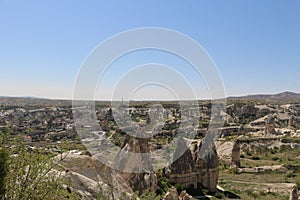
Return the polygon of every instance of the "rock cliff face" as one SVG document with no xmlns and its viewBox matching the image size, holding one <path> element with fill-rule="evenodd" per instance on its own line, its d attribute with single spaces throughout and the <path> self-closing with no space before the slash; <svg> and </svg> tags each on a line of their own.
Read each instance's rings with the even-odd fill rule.
<svg viewBox="0 0 300 200">
<path fill-rule="evenodd" d="M 236 118 L 236 117 L 240 119 L 241 119 L 246 116 L 252 117 L 256 117 L 259 109 L 253 104 L 246 104 L 244 105 L 235 104 L 227 106 L 227 112 L 231 117 Z"/>
<path fill-rule="evenodd" d="M 126 136 L 125 140 L 119 153 L 115 161 L 115 168 L 119 170 L 120 175 L 126 180 L 134 191 L 141 192 L 145 190 L 149 190 L 154 191 L 157 186 L 157 178 L 152 166 L 151 162 L 151 158 L 149 152 L 149 147 L 147 139 L 143 138 L 137 138 L 130 136 Z"/>
<path fill-rule="evenodd" d="M 197 188 L 198 184 L 200 184 L 212 191 L 216 190 L 218 179 L 218 158 L 216 149 L 214 145 L 212 147 L 204 157 L 200 157 L 199 154 L 202 145 L 202 141 L 194 143 L 188 147 L 186 142 L 183 138 L 179 138 L 177 148 L 175 151 L 174 158 L 178 157 L 177 153 L 183 149 L 187 149 L 183 154 L 168 167 L 166 169 L 166 174 L 169 178 L 171 182 L 177 183 L 187 188 L 190 187 Z"/>
<path fill-rule="evenodd" d="M 236 142 L 235 140 L 232 150 L 232 155 L 231 153 L 232 157 L 230 167 L 231 168 L 237 168 L 235 167 L 239 168 L 241 166 L 240 159 L 240 144 L 238 140 Z"/>
</svg>

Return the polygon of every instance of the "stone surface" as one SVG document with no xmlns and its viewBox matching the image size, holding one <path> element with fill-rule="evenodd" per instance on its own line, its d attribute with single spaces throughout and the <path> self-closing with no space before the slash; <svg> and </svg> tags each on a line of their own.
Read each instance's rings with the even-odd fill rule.
<svg viewBox="0 0 300 200">
<path fill-rule="evenodd" d="M 199 182 L 210 191 L 216 191 L 217 183 L 218 183 L 219 169 L 219 160 L 217 152 L 215 145 L 213 141 L 205 141 L 210 144 L 207 147 L 205 155 L 200 155 L 200 150 L 203 143 L 203 141 L 200 141 L 195 144 L 193 153 L 195 162 L 196 164 L 196 170 L 198 174 L 198 182 Z"/>
<path fill-rule="evenodd" d="M 273 115 L 269 115 L 266 120 L 265 129 L 265 136 L 267 137 L 275 134 L 276 133 L 275 128 L 275 120 Z"/>
<path fill-rule="evenodd" d="M 141 192 L 147 190 L 155 191 L 157 187 L 157 178 L 152 166 L 151 162 L 151 158 L 149 152 L 149 147 L 147 139 L 141 138 L 137 138 L 127 135 L 122 146 L 122 148 L 116 158 L 115 163 L 116 168 L 118 168 L 120 174 L 129 184 L 134 191 Z"/>
<path fill-rule="evenodd" d="M 298 200 L 299 196 L 298 195 L 298 189 L 296 185 L 295 185 L 292 190 L 290 194 L 290 196 L 289 200 Z"/>
<path fill-rule="evenodd" d="M 57 175 L 69 178 L 71 182 L 71 188 L 79 192 L 84 199 L 96 199 L 97 193 L 105 191 L 107 194 L 112 191 L 115 198 L 119 198 L 122 193 L 127 194 L 128 198 L 133 192 L 126 180 L 121 177 L 120 174 L 103 164 L 99 160 L 94 157 L 84 155 L 76 154 L 72 152 L 68 152 L 61 155 L 56 156 L 54 159 L 59 162 L 60 168 L 58 169 L 63 169 L 65 171 L 59 172 L 57 170 Z"/>
<path fill-rule="evenodd" d="M 164 200 L 193 200 L 194 198 L 185 191 L 185 190 L 180 193 L 180 196 L 178 193 L 177 189 L 173 187 L 172 187 L 170 188 L 169 188 L 163 199 Z"/>
<path fill-rule="evenodd" d="M 190 195 L 185 191 L 185 190 L 181 192 L 179 196 L 179 199 L 182 200 L 193 200 L 193 197 Z"/>
<path fill-rule="evenodd" d="M 239 168 L 241 166 L 240 159 L 240 144 L 238 140 L 236 142 L 235 140 L 232 150 L 232 154 L 231 154 L 232 156 L 231 161 L 230 168 Z"/>
<path fill-rule="evenodd" d="M 271 166 L 263 166 L 251 168 L 239 168 L 238 171 L 240 173 L 259 173 L 276 172 L 284 173 L 288 172 L 288 169 L 283 165 L 275 165 Z"/>
<path fill-rule="evenodd" d="M 177 190 L 175 187 L 171 187 L 171 189 L 170 187 L 164 197 L 164 200 L 180 200 L 179 197 Z"/>
<path fill-rule="evenodd" d="M 182 149 L 187 149 L 182 155 L 179 159 L 175 160 L 166 170 L 167 174 L 166 174 L 169 178 L 171 182 L 180 184 L 184 187 L 188 188 L 190 187 L 197 188 L 198 184 L 199 183 L 211 191 L 215 191 L 217 186 L 219 169 L 218 168 L 218 158 L 216 149 L 214 145 L 207 151 L 204 157 L 200 157 L 199 154 L 202 145 L 202 141 L 199 141 L 193 144 L 188 147 L 187 141 L 183 138 L 179 138 L 178 143 L 177 149 L 175 150 L 174 159 L 178 157 L 178 152 L 182 152 Z"/>
</svg>

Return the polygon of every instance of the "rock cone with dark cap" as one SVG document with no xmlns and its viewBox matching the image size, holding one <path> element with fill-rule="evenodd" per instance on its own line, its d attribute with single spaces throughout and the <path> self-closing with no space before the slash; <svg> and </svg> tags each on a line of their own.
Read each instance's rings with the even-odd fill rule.
<svg viewBox="0 0 300 200">
<path fill-rule="evenodd" d="M 184 173 L 189 173 L 195 170 L 195 165 L 193 161 L 193 157 L 191 152 L 188 146 L 186 141 L 181 137 L 178 140 L 177 145 L 173 158 L 174 162 L 171 164 L 170 169 L 171 169 L 173 173 L 179 174 Z"/>
<path fill-rule="evenodd" d="M 240 144 L 238 140 L 236 141 L 235 142 L 232 149 L 232 155 L 231 153 L 232 157 L 230 167 L 230 168 L 234 168 L 238 167 L 237 168 L 241 167 L 240 156 Z"/>
<path fill-rule="evenodd" d="M 193 154 L 194 160 L 196 164 L 196 169 L 198 177 L 198 182 L 200 182 L 203 186 L 212 191 L 215 191 L 217 186 L 219 170 L 219 162 L 217 153 L 216 148 L 213 141 L 211 141 L 210 146 L 209 144 L 210 149 L 208 149 L 207 153 L 203 155 L 199 155 L 200 150 L 203 144 L 203 141 L 199 141 L 193 148 Z"/>
<path fill-rule="evenodd" d="M 157 178 L 154 172 L 153 168 L 151 164 L 151 158 L 149 152 L 148 140 L 144 138 L 138 138 L 127 135 L 125 139 L 121 149 L 116 159 L 114 164 L 116 169 L 117 169 L 121 175 L 129 184 L 134 191 L 141 192 L 145 190 L 150 190 L 155 191 L 157 184 Z"/>
<path fill-rule="evenodd" d="M 180 184 L 182 186 L 188 188 L 190 187 L 197 188 L 199 183 L 211 191 L 215 191 L 216 189 L 218 178 L 218 158 L 216 149 L 213 144 L 212 147 L 203 157 L 198 156 L 202 145 L 202 140 L 192 144 L 189 148 L 187 143 L 184 138 L 179 138 L 177 147 L 175 151 L 174 158 L 175 161 L 169 166 L 166 169 L 166 174 L 169 178 L 171 182 Z M 185 150 L 183 154 L 183 150 Z"/>
</svg>

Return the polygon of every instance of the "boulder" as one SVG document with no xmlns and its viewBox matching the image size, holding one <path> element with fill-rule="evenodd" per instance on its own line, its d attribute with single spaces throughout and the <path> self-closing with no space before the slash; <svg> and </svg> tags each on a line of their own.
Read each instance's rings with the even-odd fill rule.
<svg viewBox="0 0 300 200">
<path fill-rule="evenodd" d="M 181 192 L 179 196 L 179 199 L 182 200 L 193 200 L 193 197 L 190 195 L 185 191 L 185 190 Z"/>
<path fill-rule="evenodd" d="M 178 193 L 176 188 L 172 186 L 173 187 L 169 188 L 163 199 L 166 200 L 180 200 L 179 197 Z"/>
</svg>

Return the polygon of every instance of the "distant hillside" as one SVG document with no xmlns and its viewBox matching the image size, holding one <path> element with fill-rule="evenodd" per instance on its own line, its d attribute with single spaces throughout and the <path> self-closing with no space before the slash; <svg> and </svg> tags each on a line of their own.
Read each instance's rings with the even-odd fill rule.
<svg viewBox="0 0 300 200">
<path fill-rule="evenodd" d="M 234 103 L 238 101 L 241 101 L 245 103 L 249 102 L 266 103 L 286 104 L 289 103 L 300 103 L 300 94 L 292 92 L 285 92 L 277 94 L 263 94 L 251 95 L 236 97 L 227 97 L 227 103 Z M 51 106 L 63 106 L 72 107 L 72 100 L 65 100 L 51 99 L 35 97 L 14 97 L 0 96 L 0 106 L 40 106 L 44 107 Z M 103 105 L 109 106 L 111 101 L 96 101 L 98 106 Z M 137 106 L 141 104 L 144 105 L 147 101 L 137 101 L 133 103 Z M 164 103 L 162 102 L 173 104 L 177 101 L 154 101 L 158 103 Z M 198 100 L 201 102 L 207 102 L 207 100 L 202 100 L 204 101 Z"/>
<path fill-rule="evenodd" d="M 295 103 L 299 102 L 300 104 L 300 94 L 298 93 L 290 92 L 286 91 L 288 92 L 284 92 L 277 94 L 262 94 L 250 95 L 238 97 L 229 97 L 228 100 L 247 100 L 260 101 L 278 103 Z"/>
<path fill-rule="evenodd" d="M 21 106 L 26 107 L 24 106 L 33 107 L 39 107 L 58 106 L 71 106 L 71 101 L 65 100 L 56 100 L 43 98 L 33 97 L 10 97 L 0 96 L 0 106 Z"/>
</svg>

